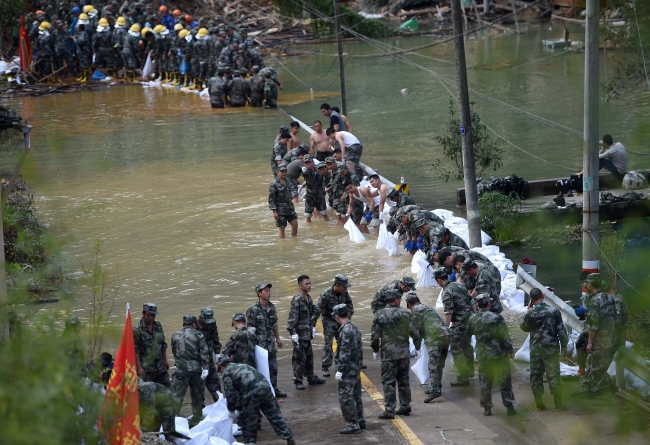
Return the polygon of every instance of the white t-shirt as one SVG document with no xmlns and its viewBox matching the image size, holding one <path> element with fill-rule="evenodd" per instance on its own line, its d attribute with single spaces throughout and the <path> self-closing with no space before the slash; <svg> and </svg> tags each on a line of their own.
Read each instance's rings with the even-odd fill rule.
<svg viewBox="0 0 650 445">
<path fill-rule="evenodd" d="M 626 150 L 623 144 L 619 142 L 617 142 L 603 152 L 599 154 L 599 158 L 603 159 L 608 159 L 615 165 L 617 169 L 619 174 L 623 175 L 626 173 L 627 165 L 628 160 Z"/>
<path fill-rule="evenodd" d="M 336 134 L 341 134 L 343 138 L 343 143 L 346 148 L 356 144 L 360 144 L 360 142 L 353 134 L 346 131 L 340 131 Z"/>
</svg>

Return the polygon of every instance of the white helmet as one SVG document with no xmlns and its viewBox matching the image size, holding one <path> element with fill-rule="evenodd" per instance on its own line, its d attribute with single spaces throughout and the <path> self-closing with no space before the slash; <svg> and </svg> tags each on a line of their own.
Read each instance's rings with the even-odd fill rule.
<svg viewBox="0 0 650 445">
<path fill-rule="evenodd" d="M 635 171 L 630 171 L 624 176 L 623 181 L 623 186 L 625 189 L 632 190 L 640 189 L 648 187 L 648 182 L 644 176 L 640 173 Z"/>
</svg>

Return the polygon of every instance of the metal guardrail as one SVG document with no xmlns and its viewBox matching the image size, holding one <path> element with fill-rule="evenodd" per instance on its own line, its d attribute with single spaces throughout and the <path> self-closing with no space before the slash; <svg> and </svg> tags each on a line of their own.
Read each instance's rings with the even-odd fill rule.
<svg viewBox="0 0 650 445">
<path fill-rule="evenodd" d="M 540 289 L 544 295 L 546 303 L 560 310 L 565 324 L 578 332 L 582 332 L 585 328 L 584 324 L 575 314 L 574 309 L 536 280 L 520 267 L 517 267 L 517 273 L 516 286 L 528 294 L 534 288 Z M 616 361 L 616 376 L 617 386 L 622 389 L 625 389 L 625 380 L 623 370 L 626 369 L 649 385 L 650 383 L 650 362 L 644 359 L 626 347 L 622 347 L 617 350 L 614 360 Z"/>
</svg>

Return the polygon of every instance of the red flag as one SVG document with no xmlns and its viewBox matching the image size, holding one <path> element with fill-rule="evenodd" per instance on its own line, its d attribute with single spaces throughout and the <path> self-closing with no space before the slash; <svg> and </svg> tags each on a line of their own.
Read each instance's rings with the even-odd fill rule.
<svg viewBox="0 0 650 445">
<path fill-rule="evenodd" d="M 21 71 L 28 71 L 30 67 L 31 63 L 31 53 L 27 30 L 26 29 L 24 21 L 24 15 L 21 15 L 19 33 L 19 45 L 20 65 Z"/>
<path fill-rule="evenodd" d="M 112 376 L 108 384 L 101 414 L 98 423 L 99 430 L 104 432 L 106 439 L 110 445 L 135 445 L 140 444 L 140 424 L 136 366 L 135 361 L 135 354 L 132 325 L 130 312 L 127 307 L 127 315 L 119 349 L 114 364 Z"/>
</svg>

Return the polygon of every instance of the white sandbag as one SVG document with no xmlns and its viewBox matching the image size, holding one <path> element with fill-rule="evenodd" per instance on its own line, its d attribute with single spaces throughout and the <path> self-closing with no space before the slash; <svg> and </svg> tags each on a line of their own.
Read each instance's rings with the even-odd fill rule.
<svg viewBox="0 0 650 445">
<path fill-rule="evenodd" d="M 429 266 L 428 263 L 424 264 L 420 263 L 421 268 L 417 276 L 418 280 L 415 288 L 426 287 L 438 287 L 437 283 L 434 278 L 433 273 L 433 268 Z"/>
<path fill-rule="evenodd" d="M 475 335 L 472 335 L 471 341 L 470 343 L 474 351 L 474 362 L 478 362 L 478 360 L 476 352 L 476 347 L 477 341 Z"/>
<path fill-rule="evenodd" d="M 268 351 L 260 346 L 256 345 L 255 347 L 255 351 L 256 369 L 266 378 L 269 383 L 272 392 L 275 397 L 275 394 L 273 386 L 271 382 L 270 375 L 268 359 Z"/>
<path fill-rule="evenodd" d="M 410 336 L 409 339 L 409 353 L 411 357 L 415 357 L 416 351 L 413 340 Z"/>
<path fill-rule="evenodd" d="M 579 367 L 577 366 L 571 366 L 566 364 L 562 362 L 560 362 L 560 375 L 563 376 L 577 376 L 578 374 Z"/>
<path fill-rule="evenodd" d="M 444 309 L 444 305 L 442 301 L 441 292 L 438 296 L 438 298 L 436 301 L 436 309 Z"/>
<path fill-rule="evenodd" d="M 147 56 L 145 64 L 142 73 L 143 79 L 148 80 L 150 75 L 154 72 L 154 68 L 152 58 L 151 60 L 151 56 L 150 52 Z"/>
<path fill-rule="evenodd" d="M 350 217 L 343 227 L 349 232 L 349 237 L 352 242 L 357 243 L 361 243 L 365 241 L 365 237 L 357 227 Z"/>
<path fill-rule="evenodd" d="M 433 213 L 445 221 L 450 218 L 454 218 L 454 213 L 451 211 L 443 209 L 436 209 L 431 212 Z"/>
<path fill-rule="evenodd" d="M 410 368 L 416 375 L 420 381 L 421 384 L 425 384 L 429 380 L 430 376 L 428 365 L 429 358 L 427 346 L 423 343 L 420 350 L 420 357 L 416 363 Z"/>
<path fill-rule="evenodd" d="M 413 255 L 413 256 L 411 264 L 411 271 L 413 274 L 417 274 L 420 272 L 421 268 L 422 261 L 427 261 L 426 256 L 423 251 L 419 250 Z"/>
<path fill-rule="evenodd" d="M 191 438 L 190 440 L 186 440 L 177 438 L 173 439 L 176 445 L 210 445 L 209 435 L 205 432 L 195 433 L 190 432 L 187 436 Z"/>
<path fill-rule="evenodd" d="M 187 419 L 183 417 L 176 416 L 175 419 L 175 430 L 179 433 L 188 436 L 190 432 L 189 424 Z"/>
<path fill-rule="evenodd" d="M 394 237 L 389 236 L 385 239 L 384 244 L 384 249 L 388 252 L 389 256 L 398 256 L 402 254 L 401 249 L 402 251 L 401 247 L 397 241 Z"/>
<path fill-rule="evenodd" d="M 519 350 L 515 353 L 514 360 L 515 360 L 523 362 L 530 363 L 530 335 L 528 335 L 524 343 Z"/>
<path fill-rule="evenodd" d="M 238 425 L 233 423 L 232 428 L 232 435 L 235 437 L 241 435 L 242 435 L 242 429 Z"/>
<path fill-rule="evenodd" d="M 231 445 L 230 443 L 218 437 L 209 437 L 210 445 Z"/>
<path fill-rule="evenodd" d="M 383 249 L 385 244 L 385 241 L 388 236 L 387 228 L 385 223 L 382 223 L 380 226 L 377 242 L 376 247 L 377 250 Z"/>
</svg>

